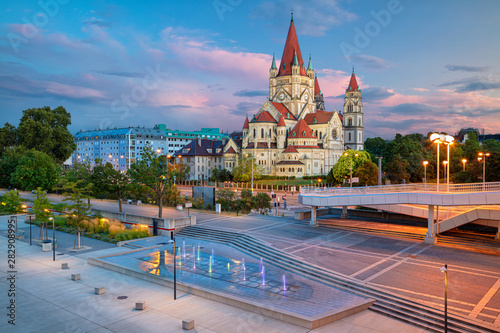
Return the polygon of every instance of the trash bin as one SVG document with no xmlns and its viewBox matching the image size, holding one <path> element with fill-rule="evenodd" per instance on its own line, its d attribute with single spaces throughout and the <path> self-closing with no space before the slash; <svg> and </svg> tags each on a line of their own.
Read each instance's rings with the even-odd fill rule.
<svg viewBox="0 0 500 333">
<path fill-rule="evenodd" d="M 50 240 L 43 240 L 42 243 L 42 250 L 43 252 L 47 252 L 52 250 L 52 241 Z"/>
</svg>

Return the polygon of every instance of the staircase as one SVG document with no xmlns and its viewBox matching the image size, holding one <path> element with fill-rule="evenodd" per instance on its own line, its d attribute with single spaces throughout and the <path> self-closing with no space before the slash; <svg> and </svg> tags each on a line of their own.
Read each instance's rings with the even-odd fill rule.
<svg viewBox="0 0 500 333">
<path fill-rule="evenodd" d="M 181 236 L 225 244 L 256 258 L 262 257 L 267 262 L 290 272 L 306 277 L 310 279 L 363 297 L 370 297 L 377 300 L 370 308 L 371 310 L 398 319 L 431 332 L 444 332 L 444 315 L 443 311 L 424 306 L 373 286 L 368 285 L 358 280 L 302 261 L 298 258 L 267 245 L 255 238 L 241 233 L 225 231 L 194 225 L 183 229 L 177 236 Z M 465 318 L 448 313 L 448 331 L 460 333 L 481 332 L 498 332 L 499 328 L 490 324 Z"/>
</svg>

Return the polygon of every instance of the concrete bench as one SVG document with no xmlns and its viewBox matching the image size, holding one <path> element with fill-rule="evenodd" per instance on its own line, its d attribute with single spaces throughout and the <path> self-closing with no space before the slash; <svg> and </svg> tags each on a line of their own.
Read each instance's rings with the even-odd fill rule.
<svg viewBox="0 0 500 333">
<path fill-rule="evenodd" d="M 14 237 L 17 239 L 21 239 L 19 240 L 25 239 L 25 231 L 23 230 L 18 230 L 15 234 L 14 232 Z"/>
</svg>

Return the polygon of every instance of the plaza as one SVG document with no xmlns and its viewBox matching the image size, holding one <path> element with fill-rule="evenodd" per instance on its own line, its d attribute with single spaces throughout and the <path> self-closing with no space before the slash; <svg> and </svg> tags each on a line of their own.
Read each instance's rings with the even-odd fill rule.
<svg viewBox="0 0 500 333">
<path fill-rule="evenodd" d="M 216 255 L 221 255 L 221 237 L 251 237 L 253 244 L 262 254 L 270 272 L 275 271 L 279 278 L 284 271 L 288 278 L 311 279 L 306 273 L 296 273 L 304 266 L 308 272 L 321 271 L 323 281 L 306 282 L 317 293 L 339 285 L 341 281 L 424 307 L 442 311 L 444 282 L 440 267 L 446 263 L 449 270 L 449 289 L 448 310 L 451 315 L 480 325 L 490 330 L 476 330 L 494 332 L 500 325 L 500 297 L 498 290 L 500 275 L 500 259 L 497 255 L 477 252 L 467 249 L 426 244 L 421 241 L 324 227 L 331 221 L 359 223 L 353 220 L 342 220 L 335 216 L 325 216 L 318 219 L 323 227 L 310 228 L 307 221 L 297 221 L 291 218 L 254 215 L 239 217 L 196 213 L 197 226 L 185 229 L 176 238 L 181 245 L 183 238 L 187 244 L 202 243 L 208 254 L 208 248 L 214 248 Z M 89 264 L 93 259 L 109 256 L 118 259 L 120 254 L 150 247 L 139 242 L 163 243 L 155 237 L 130 243 L 128 248 L 85 238 L 86 250 L 78 251 L 73 250 L 73 235 L 56 232 L 58 243 L 55 263 L 50 252 L 42 252 L 38 245 L 29 245 L 29 227 L 20 222 L 18 228 L 26 230 L 24 240 L 16 240 L 17 256 L 17 291 L 16 326 L 13 331 L 23 332 L 38 331 L 41 327 L 50 331 L 113 332 L 172 332 L 181 331 L 182 320 L 193 319 L 197 332 L 306 332 L 311 330 L 264 315 L 198 296 L 178 289 L 177 300 L 173 301 L 173 288 Z M 380 313 L 375 305 L 369 309 L 318 328 L 314 332 L 415 332 L 434 331 Z M 225 249 L 224 251 L 243 251 L 249 266 L 258 267 L 259 255 L 248 247 Z M 5 258 L 7 245 L 5 216 L 1 225 L 0 250 Z M 331 306 L 328 296 L 313 309 L 298 306 L 296 311 L 309 311 Z M 146 301 L 146 311 L 136 311 L 133 304 L 138 301 Z M 178 275 L 178 284 L 187 284 L 187 274 Z M 180 216 L 187 213 L 168 209 L 169 216 Z M 98 287 L 105 287 L 104 295 L 95 295 L 93 290 Z M 281 260 L 273 260 L 269 254 L 278 252 L 283 256 Z M 1 294 L 6 294 L 8 285 L 3 277 Z M 240 261 L 240 253 L 222 256 Z M 70 274 L 81 274 L 81 280 L 72 282 Z M 2 263 L 2 275 L 7 276 L 6 258 Z M 5 320 L 0 329 L 13 330 Z M 61 263 L 69 263 L 69 270 L 61 269 Z M 142 206 L 141 211 L 155 210 L 151 207 Z M 249 294 L 236 288 L 235 293 L 242 292 L 242 297 Z M 294 267 L 284 267 L 292 259 Z M 33 235 L 37 235 L 37 228 L 33 227 Z M 126 207 L 134 210 L 140 207 Z"/>
</svg>

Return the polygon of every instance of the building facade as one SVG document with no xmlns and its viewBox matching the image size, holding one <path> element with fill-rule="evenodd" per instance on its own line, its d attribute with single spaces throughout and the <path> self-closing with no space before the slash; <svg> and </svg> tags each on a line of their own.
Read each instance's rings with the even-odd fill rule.
<svg viewBox="0 0 500 333">
<path fill-rule="evenodd" d="M 325 111 L 324 99 L 310 56 L 307 67 L 303 60 L 292 17 L 282 57 L 278 68 L 274 55 L 269 74 L 269 96 L 261 108 L 251 119 L 245 118 L 241 142 L 230 139 L 224 148 L 225 168 L 231 170 L 242 156 L 252 156 L 264 174 L 282 176 L 306 176 L 327 174 L 346 149 L 363 150 L 363 108 L 361 94 L 354 71 L 345 94 L 344 114 L 335 111 Z"/>
<path fill-rule="evenodd" d="M 125 172 L 129 169 L 131 164 L 141 158 L 144 147 L 149 145 L 160 154 L 173 156 L 177 151 L 192 141 L 197 138 L 220 139 L 229 137 L 229 135 L 219 133 L 219 128 L 204 128 L 200 131 L 180 131 L 167 129 L 163 123 L 151 128 L 134 127 L 113 129 L 86 131 L 81 131 L 75 134 L 75 141 L 77 148 L 72 157 L 74 163 L 81 163 L 89 161 L 92 167 L 98 158 L 105 163 L 109 162 L 113 165 L 115 169 Z M 182 156 L 175 155 L 176 161 L 182 160 Z"/>
<path fill-rule="evenodd" d="M 175 153 L 178 156 L 182 156 L 182 162 L 188 165 L 190 169 L 186 180 L 199 180 L 204 181 L 210 179 L 212 168 L 224 169 L 224 160 L 223 151 L 224 145 L 227 139 L 220 140 L 210 139 L 205 139 L 197 138 Z"/>
</svg>

